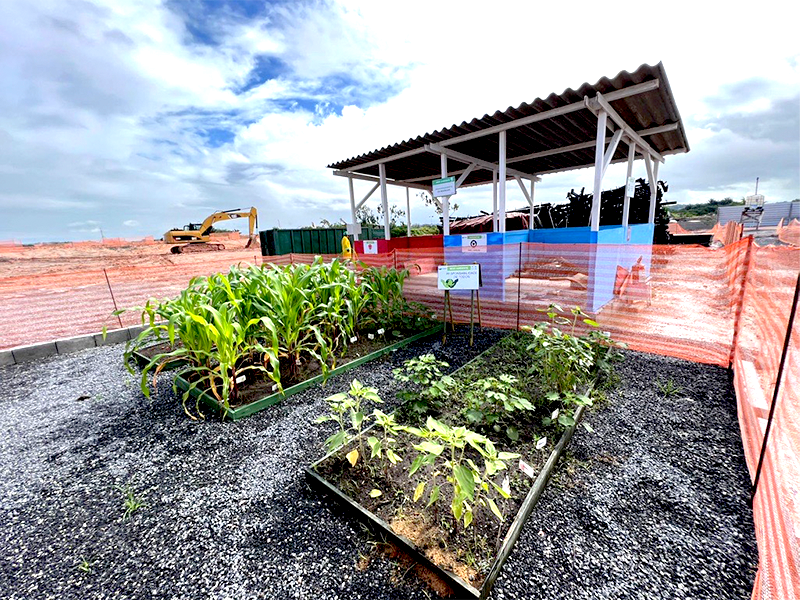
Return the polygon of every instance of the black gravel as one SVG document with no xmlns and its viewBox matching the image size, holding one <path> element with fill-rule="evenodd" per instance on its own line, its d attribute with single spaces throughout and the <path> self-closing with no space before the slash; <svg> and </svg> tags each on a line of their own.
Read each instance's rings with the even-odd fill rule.
<svg viewBox="0 0 800 600">
<path fill-rule="evenodd" d="M 143 399 L 136 380 L 121 365 L 122 346 L 109 346 L 0 369 L 0 598 L 160 599 L 425 598 L 432 593 L 400 564 L 374 554 L 375 540 L 365 530 L 307 487 L 301 470 L 323 455 L 322 442 L 333 428 L 311 424 L 325 409 L 325 396 L 346 389 L 352 376 L 379 388 L 390 409 L 397 389 L 390 372 L 400 361 L 432 349 L 456 368 L 496 341 L 504 334 L 484 329 L 468 349 L 463 333 L 450 338 L 444 349 L 434 338 L 408 347 L 329 382 L 325 388 L 314 387 L 266 411 L 236 423 L 189 421 L 164 377 L 153 402 Z M 740 442 L 732 387 L 726 370 L 630 352 L 618 370 L 622 380 L 607 402 L 587 417 L 596 433 L 578 430 L 570 452 L 528 523 L 492 594 L 492 598 L 749 598 L 757 559 L 751 514 L 747 506 L 748 479 Z M 652 384 L 657 377 L 670 377 L 683 387 L 682 393 L 665 400 Z M 146 505 L 124 520 L 123 485 L 129 485 Z"/>
</svg>

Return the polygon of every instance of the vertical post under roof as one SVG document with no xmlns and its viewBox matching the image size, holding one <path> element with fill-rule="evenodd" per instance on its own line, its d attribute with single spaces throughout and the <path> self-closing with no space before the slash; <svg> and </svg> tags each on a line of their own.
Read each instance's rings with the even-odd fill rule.
<svg viewBox="0 0 800 600">
<path fill-rule="evenodd" d="M 650 201 L 648 221 L 649 224 L 654 224 L 657 193 L 656 188 L 656 183 L 653 165 L 650 157 L 646 152 L 643 156 L 647 173 L 648 184 L 650 189 Z"/>
<path fill-rule="evenodd" d="M 357 224 L 357 213 L 355 201 L 354 188 L 353 178 L 350 176 L 348 176 L 349 191 L 350 199 L 351 212 L 352 222 L 354 225 Z M 353 241 L 358 241 L 360 235 L 354 231 L 353 236 Z"/>
<path fill-rule="evenodd" d="M 529 229 L 532 230 L 534 229 L 534 200 L 535 182 L 532 178 L 530 181 L 530 186 L 529 203 L 530 207 L 529 220 Z"/>
<path fill-rule="evenodd" d="M 410 192 L 408 187 L 406 187 L 407 212 L 407 237 L 411 237 L 411 225 L 410 204 Z"/>
<path fill-rule="evenodd" d="M 498 229 L 498 185 L 498 175 L 497 170 L 493 170 L 493 183 L 492 181 L 493 189 L 493 206 L 492 231 L 497 233 Z"/>
<path fill-rule="evenodd" d="M 605 140 L 607 124 L 607 114 L 603 109 L 598 114 L 598 121 L 595 152 L 595 166 L 593 196 L 591 211 L 591 231 L 599 231 L 599 227 L 601 203 L 601 194 L 603 174 L 603 164 L 605 148 Z"/>
<path fill-rule="evenodd" d="M 391 239 L 387 189 L 385 163 L 380 163 L 379 168 L 380 189 L 382 206 L 384 216 L 384 238 L 387 240 Z"/>
<path fill-rule="evenodd" d="M 443 235 L 450 235 L 449 200 L 450 196 L 443 196 L 441 199 L 441 203 L 443 214 Z M 443 153 L 440 155 L 441 173 L 441 178 L 447 178 L 447 155 Z"/>
<path fill-rule="evenodd" d="M 627 164 L 627 173 L 625 183 L 625 190 L 622 219 L 623 235 L 625 235 L 627 240 L 627 229 L 629 225 L 629 218 L 631 197 L 628 193 L 628 188 L 627 184 L 632 175 L 633 164 L 635 159 L 636 145 L 632 140 L 629 144 L 629 148 Z"/>
<path fill-rule="evenodd" d="M 499 132 L 499 201 L 498 230 L 504 233 L 506 230 L 506 181 L 507 177 L 506 166 L 506 130 Z"/>
</svg>

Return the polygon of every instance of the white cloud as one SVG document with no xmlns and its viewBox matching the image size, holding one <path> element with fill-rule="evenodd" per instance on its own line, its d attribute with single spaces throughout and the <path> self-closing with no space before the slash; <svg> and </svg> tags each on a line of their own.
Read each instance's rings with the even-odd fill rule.
<svg viewBox="0 0 800 600">
<path fill-rule="evenodd" d="M 468 3 L 408 2 L 401 7 L 371 2 L 285 4 L 256 15 L 242 15 L 235 4 L 214 13 L 190 13 L 193 4 L 128 1 L 91 4 L 77 1 L 60 3 L 4 3 L 0 9 L 0 206 L 10 216 L 0 224 L 0 240 L 11 232 L 28 231 L 30 240 L 62 236 L 63 222 L 103 221 L 105 235 L 153 235 L 218 209 L 254 205 L 259 208 L 261 227 L 291 226 L 348 216 L 347 183 L 324 168 L 327 164 L 586 82 L 663 60 L 693 148 L 689 155 L 669 158 L 661 173 L 676 201 L 738 193 L 757 175 L 776 200 L 797 197 L 798 141 L 753 139 L 782 127 L 775 107 L 795 94 L 799 60 L 790 19 L 772 19 L 779 5 L 766 2 L 746 14 L 693 3 L 672 4 L 670 10 L 648 13 L 641 3 L 618 5 L 600 17 L 594 4 L 561 6 L 519 2 L 496 11 L 477 10 Z M 536 199 L 559 202 L 572 187 L 592 186 L 591 169 L 546 177 L 536 188 Z M 491 209 L 491 188 L 459 192 L 460 215 Z M 631 45 L 630 33 L 650 29 L 656 41 Z M 414 221 L 434 218 L 412 193 Z M 389 186 L 390 200 L 405 208 L 405 191 Z M 523 205 L 522 193 L 510 186 L 508 207 Z M 272 78 L 250 90 L 254 69 Z M 585 50 L 600 29 L 602 52 Z M 709 44 L 709 22 L 725 37 Z M 753 31 L 769 32 L 756 43 L 727 43 L 753 39 Z M 613 166 L 609 180 L 622 182 L 625 174 Z M 371 185 L 358 181 L 355 192 L 362 197 Z M 204 27 L 215 44 L 195 38 Z"/>
</svg>

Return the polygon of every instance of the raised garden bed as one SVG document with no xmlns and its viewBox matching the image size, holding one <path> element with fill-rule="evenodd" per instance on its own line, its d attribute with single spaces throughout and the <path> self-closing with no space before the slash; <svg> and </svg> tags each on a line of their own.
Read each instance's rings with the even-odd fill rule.
<svg viewBox="0 0 800 600">
<path fill-rule="evenodd" d="M 366 363 L 376 359 L 411 343 L 439 333 L 442 329 L 442 325 L 438 324 L 419 333 L 411 335 L 400 340 L 370 351 L 366 354 L 357 357 L 345 356 L 339 366 L 330 370 L 326 376 L 322 374 L 314 375 L 281 391 L 272 392 L 273 387 L 272 383 L 260 382 L 259 386 L 268 391 L 266 395 L 262 395 L 256 391 L 249 395 L 257 398 L 249 402 L 226 409 L 210 392 L 201 390 L 196 387 L 192 389 L 190 393 L 191 397 L 206 407 L 234 421 L 256 413 L 273 405 L 294 394 L 301 392 L 311 386 L 322 383 L 327 379 L 338 375 Z M 175 386 L 184 391 L 189 390 L 191 384 L 184 373 L 179 373 L 175 379 Z M 366 344 L 373 347 L 380 343 L 376 341 L 372 344 Z M 245 391 L 243 395 L 247 398 L 246 387 L 242 386 Z"/>
<path fill-rule="evenodd" d="M 174 345 L 170 344 L 169 341 L 160 341 L 135 350 L 131 352 L 131 356 L 139 367 L 143 368 L 157 355 L 170 352 L 182 345 L 177 339 Z M 177 368 L 188 363 L 183 359 L 178 358 L 166 361 L 165 368 Z"/>
<path fill-rule="evenodd" d="M 567 427 L 560 427 L 555 420 L 544 426 L 540 415 L 550 414 L 553 407 L 545 402 L 512 421 L 520 426 L 512 438 L 504 428 L 475 424 L 483 439 L 490 439 L 505 464 L 493 474 L 484 472 L 485 494 L 475 493 L 469 521 L 464 527 L 449 513 L 457 488 L 445 482 L 450 466 L 442 470 L 438 462 L 427 471 L 415 465 L 421 454 L 419 437 L 403 425 L 392 432 L 394 447 L 403 449 L 397 461 L 376 461 L 374 449 L 369 460 L 370 448 L 379 437 L 388 438 L 375 423 L 361 434 L 304 470 L 310 485 L 331 497 L 351 514 L 435 573 L 458 598 L 486 598 L 574 432 L 584 412 L 584 406 L 577 407 Z M 499 375 L 498 368 L 518 369 L 513 360 L 505 363 L 510 354 L 525 348 L 525 343 L 512 345 L 506 339 L 451 374 L 454 379 L 471 382 L 483 374 Z M 435 409 L 434 429 L 442 422 L 455 429 L 464 410 L 463 400 L 452 395 Z M 473 466 L 487 458 L 466 442 L 459 460 L 469 462 L 472 458 L 476 491 L 481 484 L 478 480 L 482 467 Z M 416 414 L 407 401 L 393 415 L 398 423 L 413 422 Z M 500 491 L 500 480 L 509 497 L 498 496 L 488 484 Z M 451 456 L 446 445 L 441 457 Z M 432 429 L 429 415 L 425 427 Z M 418 453 L 414 460 L 412 446 Z"/>
</svg>

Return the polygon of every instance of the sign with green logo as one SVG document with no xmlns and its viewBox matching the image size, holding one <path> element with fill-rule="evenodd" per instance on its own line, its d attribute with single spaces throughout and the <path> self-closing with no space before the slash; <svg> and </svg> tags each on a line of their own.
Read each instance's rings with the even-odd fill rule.
<svg viewBox="0 0 800 600">
<path fill-rule="evenodd" d="M 451 196 L 456 194 L 456 178 L 453 176 L 434 180 L 433 181 L 433 186 L 432 195 L 435 197 Z"/>
<path fill-rule="evenodd" d="M 474 234 L 462 235 L 462 247 L 463 251 L 478 252 L 487 252 L 487 234 L 483 233 L 484 234 Z"/>
<path fill-rule="evenodd" d="M 459 290 L 477 290 L 481 287 L 480 268 L 480 264 L 473 264 L 469 265 L 443 265 L 438 267 L 438 289 L 446 291 Z"/>
</svg>

